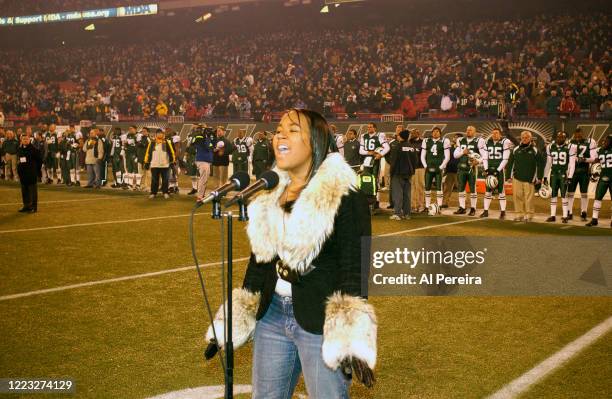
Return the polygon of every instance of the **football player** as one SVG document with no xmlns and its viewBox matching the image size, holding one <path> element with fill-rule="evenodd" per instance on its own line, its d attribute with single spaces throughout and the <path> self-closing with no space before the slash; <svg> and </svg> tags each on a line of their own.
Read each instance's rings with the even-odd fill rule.
<svg viewBox="0 0 612 399">
<path fill-rule="evenodd" d="M 122 132 L 120 127 L 115 127 L 113 135 L 111 138 L 111 145 L 110 156 L 112 171 L 114 178 L 114 184 L 110 187 L 115 188 L 123 188 L 123 179 L 125 171 L 124 166 L 123 158 L 125 154 L 123 146 L 122 136 Z"/>
<path fill-rule="evenodd" d="M 179 184 L 180 169 L 177 163 L 170 166 L 169 186 L 169 192 L 175 194 L 179 194 L 180 192 L 178 182 Z M 172 144 L 175 153 L 176 159 L 180 159 L 181 153 L 181 143 L 180 136 L 179 132 L 175 131 L 171 128 L 167 127 L 165 131 L 167 138 Z"/>
<path fill-rule="evenodd" d="M 442 173 L 450 159 L 450 142 L 447 138 L 441 139 L 441 129 L 437 127 L 433 127 L 431 138 L 425 138 L 422 144 L 421 161 L 425 169 L 425 203 L 426 209 L 429 209 L 431 202 L 431 190 L 434 180 L 435 182 L 437 197 L 436 199 L 438 207 L 441 207 L 443 202 L 442 179 Z"/>
<path fill-rule="evenodd" d="M 547 157 L 547 161 L 544 173 L 544 184 L 550 184 L 552 192 L 550 202 L 550 208 L 551 216 L 545 221 L 550 222 L 555 222 L 556 218 L 557 198 L 559 193 L 562 199 L 562 222 L 567 224 L 568 206 L 568 199 L 566 194 L 567 182 L 572 176 L 575 163 L 575 154 L 570 153 L 570 147 L 566 141 L 567 138 L 565 133 L 561 131 L 557 133 L 555 141 L 546 147 Z M 550 178 L 546 178 L 550 172 Z"/>
<path fill-rule="evenodd" d="M 361 136 L 359 153 L 364 157 L 364 164 L 368 164 L 368 171 L 375 177 L 377 184 L 379 183 L 380 167 L 380 160 L 390 151 L 390 147 L 387 141 L 385 134 L 376 132 L 376 123 L 369 123 L 367 129 L 367 133 Z M 379 201 L 378 197 L 374 205 L 374 209 L 379 209 Z M 371 157 L 369 160 L 369 163 L 367 157 Z"/>
<path fill-rule="evenodd" d="M 143 127 L 140 133 L 136 134 L 136 150 L 137 170 L 135 176 L 135 181 L 131 184 L 135 185 L 134 190 L 139 190 L 144 189 L 143 179 L 148 172 L 144 167 L 144 161 L 146 150 L 149 145 L 150 140 L 149 137 L 149 130 L 147 127 Z"/>
<path fill-rule="evenodd" d="M 70 145 L 66 139 L 65 135 L 63 135 L 58 137 L 58 147 L 60 155 L 59 161 L 61 173 L 61 179 L 62 183 L 68 186 L 71 186 L 70 173 L 70 169 L 68 166 L 68 160 L 70 156 Z"/>
<path fill-rule="evenodd" d="M 344 135 L 338 132 L 336 125 L 332 124 L 330 124 L 330 133 L 331 133 L 335 143 L 336 149 L 340 154 L 344 155 L 344 144 L 346 140 L 345 139 Z"/>
<path fill-rule="evenodd" d="M 602 201 L 607 192 L 608 192 L 612 198 L 612 135 L 607 135 L 605 144 L 598 150 L 598 161 L 601 166 L 601 171 L 599 180 L 597 184 L 594 204 L 593 207 L 592 219 L 586 226 L 598 226 L 598 219 Z M 612 220 L 611 222 L 611 228 L 612 226 Z"/>
<path fill-rule="evenodd" d="M 58 139 L 56 131 L 56 124 L 51 124 L 48 131 L 45 136 L 46 146 L 47 149 L 45 162 L 46 178 L 47 176 L 46 184 L 50 184 L 53 183 L 54 176 L 57 172 L 57 184 L 61 183 L 60 182 L 60 172 L 58 163 L 60 155 L 59 152 Z"/>
<path fill-rule="evenodd" d="M 569 220 L 573 219 L 573 207 L 575 192 L 578 185 L 580 186 L 581 200 L 581 219 L 586 222 L 587 218 L 588 199 L 589 173 L 590 164 L 594 162 L 597 158 L 597 146 L 595 140 L 589 138 L 585 138 L 580 128 L 576 128 L 570 143 L 570 152 L 576 155 L 576 164 L 574 174 L 572 178 L 569 182 L 568 193 L 567 192 L 568 200 Z"/>
<path fill-rule="evenodd" d="M 124 137 L 123 145 L 124 147 L 124 168 L 126 172 L 123 181 L 123 188 L 127 189 L 130 188 L 134 189 L 136 186 L 136 179 L 138 170 L 137 159 L 136 141 L 137 139 L 136 134 L 137 128 L 134 124 L 128 128 L 128 133 Z"/>
<path fill-rule="evenodd" d="M 484 139 L 476 137 L 476 128 L 473 126 L 468 126 L 466 130 L 466 136 L 458 140 L 457 147 L 454 152 L 454 157 L 459 159 L 457 176 L 458 186 L 459 208 L 454 214 L 466 214 L 466 184 L 469 185 L 471 209 L 468 216 L 474 216 L 476 212 L 477 200 L 476 185 L 477 167 L 476 162 L 473 158 L 473 154 L 479 154 L 482 160 L 486 159 L 487 153 Z"/>
<path fill-rule="evenodd" d="M 501 130 L 495 127 L 492 131 L 492 136 L 486 142 L 486 147 L 487 155 L 483 160 L 483 164 L 486 176 L 492 175 L 496 177 L 498 182 L 497 187 L 492 187 L 486 186 L 486 190 L 484 198 L 484 210 L 480 216 L 483 218 L 488 217 L 488 211 L 494 194 L 497 193 L 501 212 L 499 217 L 501 220 L 505 219 L 506 211 L 506 198 L 504 188 L 505 177 L 504 176 L 504 171 L 511 153 L 512 143 L 510 140 L 502 136 Z"/>
<path fill-rule="evenodd" d="M 98 138 L 103 144 L 104 152 L 103 158 L 100 162 L 100 168 L 101 176 L 100 178 L 102 187 L 107 185 L 108 179 L 108 164 L 110 160 L 111 143 L 106 136 L 106 133 L 104 129 L 99 129 Z"/>
<path fill-rule="evenodd" d="M 70 124 L 68 130 L 64 133 L 65 139 L 68 144 L 69 148 L 69 152 L 66 163 L 69 170 L 70 185 L 74 184 L 75 185 L 80 186 L 80 177 L 78 161 L 79 145 L 76 133 L 74 124 Z"/>
<path fill-rule="evenodd" d="M 233 152 L 232 154 L 233 170 L 235 174 L 238 171 L 243 171 L 248 173 L 248 166 L 250 154 L 252 153 L 253 141 L 251 137 L 246 137 L 246 130 L 240 129 L 238 137 L 234 139 L 233 144 Z"/>
</svg>

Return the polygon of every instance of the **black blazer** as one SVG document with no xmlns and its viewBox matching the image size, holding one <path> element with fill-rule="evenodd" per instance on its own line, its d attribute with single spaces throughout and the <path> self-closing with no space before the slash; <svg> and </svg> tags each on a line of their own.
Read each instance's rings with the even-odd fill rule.
<svg viewBox="0 0 612 399">
<path fill-rule="evenodd" d="M 29 185 L 36 184 L 42 165 L 42 156 L 38 150 L 31 144 L 24 147 L 20 145 L 17 152 L 17 160 L 18 164 L 17 167 L 20 183 L 23 185 Z M 27 162 L 21 162 L 24 157 Z"/>
<path fill-rule="evenodd" d="M 310 221 L 310 225 L 287 226 L 285 236 L 276 236 L 276 228 L 284 223 L 291 223 L 291 219 L 277 219 L 284 211 L 279 209 L 269 210 L 278 206 L 277 199 L 284 189 L 282 176 L 276 193 L 266 194 L 269 198 L 261 201 L 260 208 L 249 207 L 251 219 L 247 229 L 253 250 L 242 286 L 252 292 L 261 292 L 261 297 L 256 316 L 257 320 L 263 318 L 272 300 L 278 278 L 275 265 L 279 257 L 274 248 L 289 237 L 297 240 L 299 246 L 305 246 L 296 250 L 281 250 L 284 254 L 283 260 L 295 265 L 303 261 L 294 255 L 307 253 L 305 264 L 314 266 L 314 270 L 300 277 L 300 281 L 292 284 L 292 300 L 295 318 L 303 329 L 314 334 L 322 334 L 325 317 L 325 306 L 328 298 L 335 292 L 361 297 L 362 266 L 361 237 L 371 236 L 371 222 L 368 204 L 364 195 L 343 184 L 355 177 L 354 173 L 339 154 L 334 154 L 325 161 L 298 199 L 291 212 L 303 212 L 302 221 Z M 259 208 L 270 212 L 264 217 L 253 217 L 253 211 L 258 212 Z M 316 237 L 323 227 L 331 227 L 331 233 Z M 265 261 L 257 261 L 259 251 L 259 258 L 269 258 Z M 346 175 L 346 180 L 337 175 Z M 298 238 L 295 234 L 304 234 Z M 310 262 L 308 256 L 314 256 Z"/>
</svg>

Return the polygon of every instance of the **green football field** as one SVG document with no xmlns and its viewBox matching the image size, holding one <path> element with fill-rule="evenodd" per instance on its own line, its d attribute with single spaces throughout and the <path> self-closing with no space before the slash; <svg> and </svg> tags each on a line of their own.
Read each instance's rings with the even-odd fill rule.
<svg viewBox="0 0 612 399">
<path fill-rule="evenodd" d="M 76 382 L 75 395 L 31 394 L 20 397 L 144 398 L 189 388 L 224 384 L 218 360 L 203 361 L 204 335 L 208 324 L 188 239 L 188 217 L 193 199 L 183 195 L 169 199 L 148 200 L 144 194 L 121 191 L 40 186 L 38 214 L 19 214 L 20 193 L 16 184 L 0 183 L 0 378 L 72 377 Z M 491 298 L 426 297 L 372 297 L 379 320 L 377 382 L 372 391 L 353 384 L 352 398 L 481 398 L 490 395 L 612 316 L 611 297 Z M 609 226 L 609 201 L 604 202 L 604 228 L 591 229 L 575 225 L 527 224 L 449 216 L 418 216 L 408 221 L 390 221 L 387 214 L 373 216 L 373 234 L 490 236 L 539 235 L 587 235 L 612 236 Z M 603 398 L 612 396 L 612 334 L 608 332 L 534 384 L 522 398 Z M 220 305 L 219 222 L 210 220 L 210 208 L 205 205 L 195 219 L 198 252 L 214 310 Z M 235 266 L 234 284 L 241 284 L 249 249 L 243 224 L 236 221 L 234 246 Z M 250 384 L 251 345 L 236 351 L 236 384 Z M 540 199 L 538 209 L 546 213 L 547 205 Z M 306 394 L 304 385 L 300 382 L 298 394 Z"/>
</svg>

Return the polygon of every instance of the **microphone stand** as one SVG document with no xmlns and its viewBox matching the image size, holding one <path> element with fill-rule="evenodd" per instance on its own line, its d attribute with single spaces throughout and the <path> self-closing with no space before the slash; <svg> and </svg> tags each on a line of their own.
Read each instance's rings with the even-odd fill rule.
<svg viewBox="0 0 612 399">
<path fill-rule="evenodd" d="M 242 199 L 240 199 L 238 203 L 239 207 L 239 216 L 238 220 L 241 221 L 248 221 L 249 219 L 247 209 L 246 201 L 245 201 Z"/>
<path fill-rule="evenodd" d="M 233 250 L 232 246 L 233 240 L 233 213 L 229 211 L 225 213 L 227 221 L 227 238 L 228 242 L 227 247 L 227 260 L 228 264 L 227 275 L 227 303 L 226 332 L 225 336 L 226 340 L 225 344 L 226 364 L 225 399 L 233 399 L 233 387 L 234 365 L 234 354 L 232 336 L 232 291 L 233 259 Z"/>
<path fill-rule="evenodd" d="M 233 213 L 230 211 L 222 213 L 219 199 L 213 199 L 212 204 L 212 219 L 220 219 L 225 216 L 227 223 L 227 309 L 225 329 L 226 333 L 224 339 L 224 343 L 226 360 L 224 373 L 225 375 L 225 399 L 233 399 L 234 354 L 232 335 L 232 286 L 233 264 Z"/>
<path fill-rule="evenodd" d="M 215 220 L 221 219 L 222 215 L 220 201 L 219 199 L 215 198 L 212 202 L 212 219 L 216 219 Z"/>
</svg>

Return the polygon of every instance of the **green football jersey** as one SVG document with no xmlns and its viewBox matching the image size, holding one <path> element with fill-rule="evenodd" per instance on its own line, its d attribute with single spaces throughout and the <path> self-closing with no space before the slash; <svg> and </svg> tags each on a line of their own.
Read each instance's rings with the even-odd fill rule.
<svg viewBox="0 0 612 399">
<path fill-rule="evenodd" d="M 569 164 L 570 158 L 570 148 L 567 144 L 561 145 L 556 144 L 558 143 L 551 143 L 547 148 L 547 154 L 550 159 L 551 165 L 551 174 L 557 174 L 566 175 Z"/>
<path fill-rule="evenodd" d="M 445 150 L 449 146 L 444 144 L 448 141 L 441 139 L 435 140 L 431 138 L 426 138 L 424 142 L 423 147 L 426 152 L 425 159 L 427 164 L 427 168 L 439 168 L 442 164 L 445 158 Z"/>
<path fill-rule="evenodd" d="M 73 133 L 69 134 L 68 133 L 65 137 L 65 141 L 67 142 L 70 148 L 71 149 L 75 149 L 78 145 L 75 134 Z"/>
<path fill-rule="evenodd" d="M 606 149 L 602 148 L 599 149 L 598 154 L 599 161 L 601 165 L 602 169 L 601 176 L 607 176 L 608 178 L 612 178 L 612 147 Z"/>
<path fill-rule="evenodd" d="M 491 137 L 486 143 L 487 156 L 488 162 L 488 169 L 498 169 L 504 159 L 504 150 L 509 149 L 508 141 L 505 137 L 496 142 Z"/>
<path fill-rule="evenodd" d="M 480 155 L 480 147 L 484 147 L 484 143 L 481 143 L 481 138 L 473 137 L 471 140 L 466 137 L 464 137 L 457 141 L 457 145 L 462 153 L 467 147 L 468 153 L 472 152 Z M 459 158 L 458 168 L 463 170 L 467 170 L 471 169 L 468 155 L 461 155 Z"/>
<path fill-rule="evenodd" d="M 363 146 L 366 151 L 373 151 L 377 148 L 382 146 L 382 144 L 379 138 L 379 134 L 373 134 L 375 135 L 371 136 L 368 134 L 364 134 L 362 137 L 363 141 Z"/>
<path fill-rule="evenodd" d="M 126 136 L 125 149 L 126 153 L 131 155 L 135 155 L 136 153 L 136 135 L 134 134 L 128 133 Z"/>
<path fill-rule="evenodd" d="M 50 153 L 55 153 L 59 151 L 57 134 L 53 133 L 47 132 L 46 137 L 46 141 L 49 154 Z"/>
<path fill-rule="evenodd" d="M 120 136 L 114 136 L 111 140 L 111 155 L 115 157 L 119 157 L 121 153 L 122 147 L 122 141 Z"/>
<path fill-rule="evenodd" d="M 596 144 L 591 138 L 586 138 L 580 141 L 574 140 L 570 140 L 570 147 L 573 147 L 573 152 L 577 158 L 590 158 L 590 153 L 592 149 L 596 148 Z M 589 169 L 590 165 L 588 162 L 576 162 L 576 166 L 575 168 L 577 172 L 587 173 Z"/>
<path fill-rule="evenodd" d="M 62 158 L 67 154 L 70 149 L 70 145 L 66 138 L 63 138 L 61 141 L 57 140 L 59 141 L 58 146 L 59 151 L 63 157 Z"/>
</svg>

